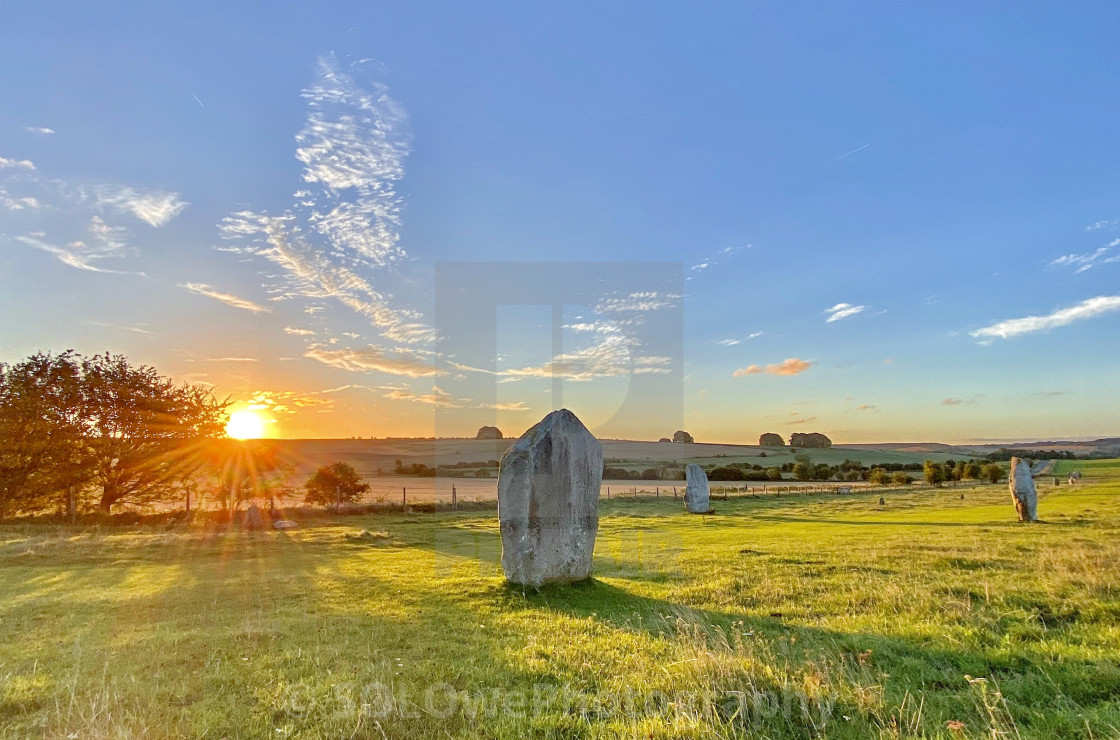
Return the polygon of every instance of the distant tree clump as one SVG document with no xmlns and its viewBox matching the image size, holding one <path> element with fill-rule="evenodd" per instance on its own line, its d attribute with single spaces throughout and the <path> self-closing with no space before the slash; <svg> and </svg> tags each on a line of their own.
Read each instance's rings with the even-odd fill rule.
<svg viewBox="0 0 1120 740">
<path fill-rule="evenodd" d="M 694 443 L 694 438 L 687 431 L 679 430 L 673 434 L 672 442 L 679 443 Z"/>
<path fill-rule="evenodd" d="M 943 464 L 937 462 L 926 460 L 923 466 L 923 474 L 926 482 L 932 486 L 939 486 L 950 478 L 949 477 Z"/>
<path fill-rule="evenodd" d="M 503 435 L 499 428 L 492 426 L 482 426 L 477 431 L 475 439 L 503 439 Z"/>
<path fill-rule="evenodd" d="M 346 462 L 336 462 L 330 465 L 321 466 L 307 481 L 304 485 L 306 492 L 304 500 L 307 504 L 330 506 L 338 502 L 349 503 L 356 502 L 370 488 L 369 484 L 363 482 L 355 469 Z"/>
<path fill-rule="evenodd" d="M 892 474 L 891 481 L 895 485 L 911 485 L 914 481 L 913 477 L 906 473 L 900 471 Z"/>
<path fill-rule="evenodd" d="M 784 440 L 781 435 L 774 433 L 765 433 L 760 436 L 758 444 L 765 447 L 781 447 L 785 445 Z"/>
<path fill-rule="evenodd" d="M 792 433 L 790 440 L 790 446 L 802 448 L 828 448 L 832 447 L 832 442 L 826 435 L 819 433 Z"/>
<path fill-rule="evenodd" d="M 980 471 L 980 479 L 994 484 L 1000 482 L 1003 478 L 1005 473 L 1002 467 L 994 463 L 990 463 L 983 466 Z"/>
</svg>

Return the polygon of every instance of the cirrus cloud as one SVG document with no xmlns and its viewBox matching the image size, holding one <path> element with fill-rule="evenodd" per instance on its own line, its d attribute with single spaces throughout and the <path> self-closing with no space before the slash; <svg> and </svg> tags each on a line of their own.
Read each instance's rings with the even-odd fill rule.
<svg viewBox="0 0 1120 740">
<path fill-rule="evenodd" d="M 1006 320 L 970 332 L 971 337 L 981 340 L 981 344 L 987 344 L 996 339 L 1006 339 L 1017 336 L 1069 325 L 1077 321 L 1098 317 L 1115 311 L 1120 310 L 1120 295 L 1114 296 L 1100 296 L 1084 300 L 1076 305 L 1056 310 L 1049 314 Z"/>
</svg>

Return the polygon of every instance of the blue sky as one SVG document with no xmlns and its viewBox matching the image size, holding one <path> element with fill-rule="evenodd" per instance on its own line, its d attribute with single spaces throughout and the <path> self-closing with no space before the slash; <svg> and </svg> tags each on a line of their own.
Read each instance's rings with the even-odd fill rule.
<svg viewBox="0 0 1120 740">
<path fill-rule="evenodd" d="M 620 408 L 633 370 L 679 374 L 684 426 L 702 441 L 754 441 L 761 432 L 822 431 L 839 441 L 1000 439 L 1115 435 L 1120 401 L 1112 389 L 1120 361 L 1120 170 L 1117 14 L 1111 3 L 896 4 L 443 4 L 335 3 L 281 10 L 274 4 L 27 4 L 0 9 L 0 307 L 0 362 L 41 350 L 115 351 L 260 409 L 276 436 L 427 435 L 437 428 L 435 412 L 453 412 L 438 433 L 468 433 L 485 422 L 519 433 L 551 408 L 551 373 L 564 376 L 565 402 L 595 427 Z M 679 293 L 651 288 L 654 299 L 609 294 L 600 305 L 564 309 L 563 357 L 553 363 L 549 310 L 504 312 L 494 367 L 458 367 L 433 323 L 435 265 L 451 261 L 674 262 L 686 277 Z M 642 347 L 633 328 L 677 307 L 684 313 L 682 366 Z M 636 415 L 613 420 L 611 434 L 648 438 L 671 433 Z M 497 403 L 479 390 L 498 379 Z"/>
</svg>

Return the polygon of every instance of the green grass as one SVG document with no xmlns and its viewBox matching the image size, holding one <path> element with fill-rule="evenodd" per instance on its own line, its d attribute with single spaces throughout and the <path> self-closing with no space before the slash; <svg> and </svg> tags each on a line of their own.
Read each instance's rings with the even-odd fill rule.
<svg viewBox="0 0 1120 740">
<path fill-rule="evenodd" d="M 414 738 L 427 737 L 1120 738 L 1120 484 L 1091 482 L 1077 487 L 1041 486 L 1040 525 L 1016 524 L 1006 487 L 916 492 L 850 496 L 795 496 L 717 501 L 712 516 L 687 516 L 669 498 L 604 501 L 593 582 L 528 594 L 504 584 L 497 562 L 499 543 L 494 512 L 345 518 L 285 533 L 210 533 L 152 528 L 79 530 L 11 525 L 0 527 L 0 737 Z"/>
</svg>

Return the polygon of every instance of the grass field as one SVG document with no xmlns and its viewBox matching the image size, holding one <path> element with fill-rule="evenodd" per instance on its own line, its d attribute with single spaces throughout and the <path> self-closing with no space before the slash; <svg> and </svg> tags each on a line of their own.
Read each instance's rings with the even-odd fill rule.
<svg viewBox="0 0 1120 740">
<path fill-rule="evenodd" d="M 285 534 L 149 529 L 87 529 L 0 525 L 0 737 L 414 738 L 427 737 L 1120 738 L 1120 464 L 1076 464 L 1094 479 L 1078 487 L 1041 485 L 1040 525 L 1016 524 L 1006 487 L 928 491 L 868 496 L 804 496 L 718 501 L 711 516 L 687 516 L 669 498 L 602 502 L 594 582 L 528 594 L 504 584 L 497 562 L 499 544 L 494 511 L 345 518 Z"/>
</svg>

